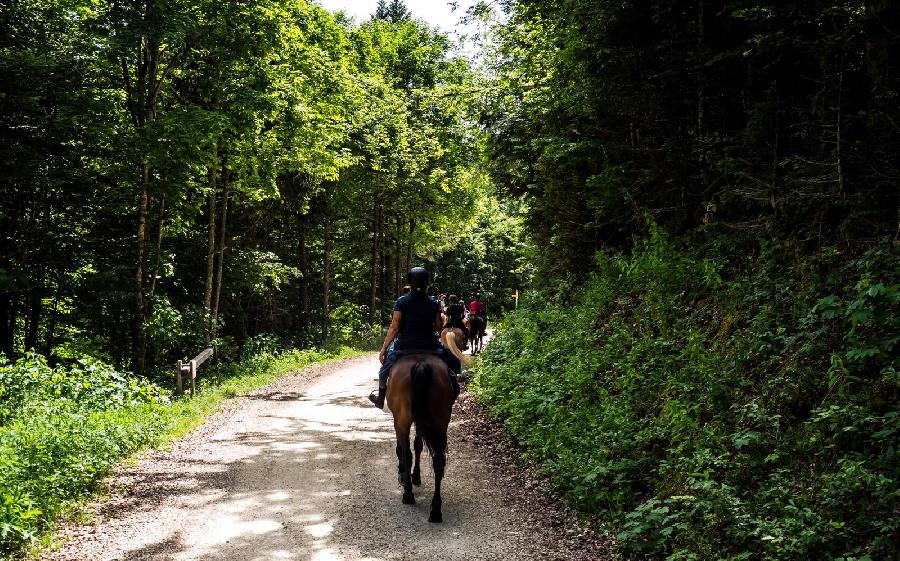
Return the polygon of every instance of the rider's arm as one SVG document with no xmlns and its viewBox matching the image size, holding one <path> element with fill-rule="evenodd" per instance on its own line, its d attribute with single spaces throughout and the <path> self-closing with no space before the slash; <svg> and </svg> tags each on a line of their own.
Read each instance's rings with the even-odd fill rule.
<svg viewBox="0 0 900 561">
<path fill-rule="evenodd" d="M 379 355 L 379 357 L 382 363 L 384 362 L 387 350 L 391 343 L 396 337 L 399 331 L 400 321 L 402 316 L 401 312 L 395 310 L 392 314 L 392 321 L 387 333 L 386 337 Z"/>
</svg>

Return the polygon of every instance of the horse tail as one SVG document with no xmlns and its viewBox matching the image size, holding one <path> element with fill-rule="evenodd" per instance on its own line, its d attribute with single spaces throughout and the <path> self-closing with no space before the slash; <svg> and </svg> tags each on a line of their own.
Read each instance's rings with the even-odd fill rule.
<svg viewBox="0 0 900 561">
<path fill-rule="evenodd" d="M 451 333 L 447 333 L 447 335 L 442 338 L 444 344 L 451 353 L 459 359 L 465 368 L 471 368 L 472 364 L 472 357 L 463 354 L 459 349 L 457 345 L 455 336 Z"/>
<path fill-rule="evenodd" d="M 417 362 L 412 369 L 411 381 L 412 389 L 412 409 L 413 417 L 416 427 L 416 435 L 421 436 L 431 455 L 445 451 L 447 446 L 447 432 L 440 430 L 431 409 L 432 367 L 424 362 Z"/>
</svg>

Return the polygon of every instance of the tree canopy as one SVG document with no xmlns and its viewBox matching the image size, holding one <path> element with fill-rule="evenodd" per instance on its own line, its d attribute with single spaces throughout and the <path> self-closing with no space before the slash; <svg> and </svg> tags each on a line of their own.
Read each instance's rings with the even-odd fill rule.
<svg viewBox="0 0 900 561">
<path fill-rule="evenodd" d="M 11 2 L 0 8 L 2 64 L 0 176 L 4 196 L 0 204 L 0 346 L 9 358 L 31 348 L 61 359 L 84 351 L 144 373 L 159 369 L 215 339 L 226 354 L 253 336 L 269 332 L 297 345 L 364 333 L 383 322 L 410 265 L 454 247 L 484 192 L 480 163 L 484 136 L 477 130 L 476 77 L 465 60 L 455 56 L 447 36 L 414 19 L 400 0 L 380 4 L 371 20 L 354 25 L 304 0 L 256 0 L 239 4 L 188 0 L 96 3 L 86 0 Z"/>
</svg>

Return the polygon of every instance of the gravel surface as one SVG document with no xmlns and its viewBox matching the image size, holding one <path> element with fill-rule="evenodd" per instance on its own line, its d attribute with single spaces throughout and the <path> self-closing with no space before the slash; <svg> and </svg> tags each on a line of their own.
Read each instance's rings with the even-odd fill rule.
<svg viewBox="0 0 900 561">
<path fill-rule="evenodd" d="M 416 489 L 417 505 L 403 505 L 397 483 L 393 425 L 390 414 L 376 410 L 365 398 L 375 383 L 377 357 L 370 355 L 309 368 L 238 399 L 168 450 L 149 453 L 135 465 L 119 467 L 109 480 L 111 495 L 91 508 L 91 523 L 64 527 L 57 535 L 63 546 L 44 555 L 44 561 L 231 560 L 354 560 L 365 561 L 419 559 L 442 560 L 587 560 L 616 558 L 609 539 L 583 527 L 545 489 L 545 483 L 518 459 L 519 451 L 464 392 L 455 408 L 450 434 L 450 455 L 443 490 L 444 524 L 427 523 L 433 480 L 427 455 L 423 455 L 423 486 Z"/>
</svg>

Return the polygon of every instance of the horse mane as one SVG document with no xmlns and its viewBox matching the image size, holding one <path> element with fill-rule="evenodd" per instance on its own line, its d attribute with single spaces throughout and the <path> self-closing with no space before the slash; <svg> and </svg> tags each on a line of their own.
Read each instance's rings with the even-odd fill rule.
<svg viewBox="0 0 900 561">
<path fill-rule="evenodd" d="M 436 452 L 444 452 L 447 447 L 447 433 L 440 430 L 431 410 L 432 367 L 426 362 L 417 362 L 412 369 L 411 376 L 412 398 L 412 413 L 416 428 L 416 434 L 422 438 L 429 452 L 433 456 Z"/>
</svg>

